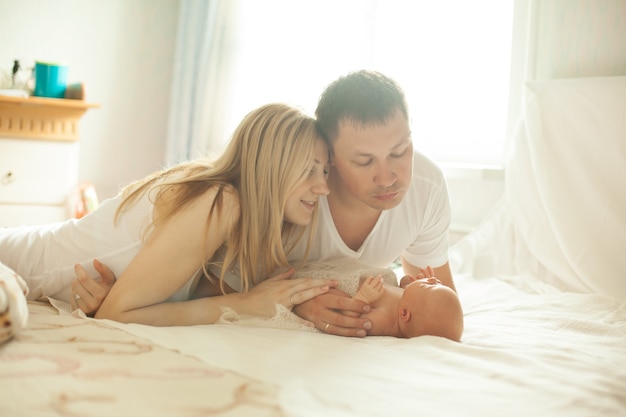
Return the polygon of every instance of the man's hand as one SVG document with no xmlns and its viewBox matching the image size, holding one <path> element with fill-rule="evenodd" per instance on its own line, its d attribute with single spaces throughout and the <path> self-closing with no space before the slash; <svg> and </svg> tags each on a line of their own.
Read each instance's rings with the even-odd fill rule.
<svg viewBox="0 0 626 417">
<path fill-rule="evenodd" d="M 315 324 L 316 327 L 323 332 L 336 335 L 354 337 L 365 337 L 368 331 L 372 326 L 369 320 L 358 317 L 349 317 L 340 312 L 343 310 L 352 311 L 359 314 L 369 312 L 370 308 L 367 304 L 351 298 L 345 293 L 336 289 L 331 288 L 327 294 L 320 295 L 304 303 L 294 306 L 293 310 L 298 316 Z"/>
</svg>

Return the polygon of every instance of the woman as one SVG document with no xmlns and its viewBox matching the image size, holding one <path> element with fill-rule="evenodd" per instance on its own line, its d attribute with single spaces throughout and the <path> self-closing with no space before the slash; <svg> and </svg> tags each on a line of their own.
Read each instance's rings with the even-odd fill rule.
<svg viewBox="0 0 626 417">
<path fill-rule="evenodd" d="M 337 282 L 324 279 L 288 279 L 291 270 L 263 282 L 257 281 L 281 269 L 288 269 L 287 254 L 296 241 L 303 237 L 305 226 L 316 220 L 316 204 L 319 196 L 328 194 L 327 181 L 328 149 L 316 131 L 315 120 L 298 110 L 283 104 L 269 104 L 249 113 L 237 128 L 224 153 L 214 161 L 200 160 L 185 163 L 157 173 L 124 188 L 118 196 L 102 203 L 98 209 L 84 218 L 51 225 L 0 230 L 0 260 L 27 280 L 31 299 L 47 296 L 67 301 L 88 311 L 79 291 L 72 298 L 70 289 L 76 273 L 81 277 L 98 274 L 117 278 L 95 316 L 120 321 L 164 326 L 214 323 L 221 316 L 223 307 L 229 307 L 241 314 L 272 315 L 278 302 L 290 308 L 327 291 Z M 106 279 L 98 285 L 108 287 Z"/>
</svg>

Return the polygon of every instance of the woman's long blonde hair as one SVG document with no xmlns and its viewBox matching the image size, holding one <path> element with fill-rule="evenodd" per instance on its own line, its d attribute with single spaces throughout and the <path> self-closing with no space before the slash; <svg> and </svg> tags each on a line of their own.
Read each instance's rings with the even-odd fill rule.
<svg viewBox="0 0 626 417">
<path fill-rule="evenodd" d="M 305 228 L 284 221 L 284 211 L 287 199 L 292 192 L 308 175 L 314 156 L 315 140 L 322 139 L 316 128 L 315 120 L 298 109 L 285 104 L 267 104 L 247 114 L 235 131 L 224 152 L 214 160 L 202 159 L 186 162 L 156 173 L 144 179 L 129 185 L 120 192 L 123 198 L 116 217 L 147 192 L 158 188 L 154 203 L 160 215 L 152 220 L 151 229 L 159 226 L 179 210 L 212 187 L 217 187 L 217 194 L 204 225 L 209 239 L 208 220 L 215 212 L 219 215 L 230 209 L 239 210 L 239 220 L 231 234 L 213 258 L 204 260 L 203 265 L 206 276 L 212 276 L 206 268 L 207 264 L 219 266 L 221 270 L 219 281 L 223 292 L 224 276 L 228 269 L 238 266 L 241 279 L 241 286 L 244 291 L 279 268 L 288 267 L 287 254 L 304 234 Z M 240 204 L 235 208 L 223 207 L 224 190 L 235 191 Z M 318 220 L 316 211 L 308 239 L 309 245 Z M 290 242 L 290 246 L 285 249 L 284 242 Z"/>
</svg>

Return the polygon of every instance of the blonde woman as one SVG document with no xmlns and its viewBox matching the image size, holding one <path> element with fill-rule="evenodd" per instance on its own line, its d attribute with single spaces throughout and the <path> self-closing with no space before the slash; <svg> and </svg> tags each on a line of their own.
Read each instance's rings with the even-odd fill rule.
<svg viewBox="0 0 626 417">
<path fill-rule="evenodd" d="M 241 314 L 273 316 L 276 303 L 290 308 L 327 291 L 338 283 L 325 279 L 289 279 L 292 272 L 286 258 L 293 244 L 303 238 L 306 225 L 315 226 L 317 201 L 320 196 L 328 194 L 326 179 L 329 160 L 328 148 L 317 132 L 314 119 L 287 105 L 271 103 L 249 113 L 237 128 L 224 153 L 212 162 L 203 159 L 185 163 L 156 173 L 124 188 L 118 196 L 102 203 L 98 209 L 84 218 L 45 226 L 0 229 L 0 260 L 23 277 L 30 286 L 30 300 L 46 296 L 68 302 L 90 313 L 90 302 L 110 290 L 94 317 L 119 321 L 164 326 L 214 323 L 221 316 L 223 307 L 229 307 Z M 274 272 L 275 277 L 260 281 Z M 91 280 L 90 276 L 100 276 L 98 280 Z"/>
</svg>

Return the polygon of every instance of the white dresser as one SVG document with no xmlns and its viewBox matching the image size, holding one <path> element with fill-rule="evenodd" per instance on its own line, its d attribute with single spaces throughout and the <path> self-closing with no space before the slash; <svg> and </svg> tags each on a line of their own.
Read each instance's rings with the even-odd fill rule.
<svg viewBox="0 0 626 417">
<path fill-rule="evenodd" d="M 69 197 L 78 183 L 78 164 L 79 142 L 78 125 L 80 118 L 89 108 L 99 106 L 78 100 L 9 97 L 0 95 L 0 227 L 28 224 L 41 224 L 64 220 L 72 216 Z"/>
</svg>

